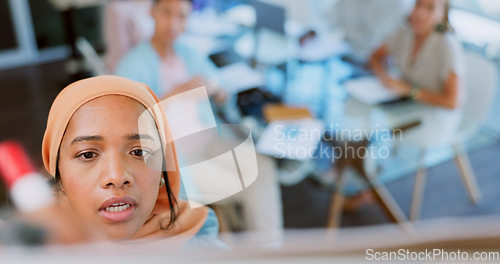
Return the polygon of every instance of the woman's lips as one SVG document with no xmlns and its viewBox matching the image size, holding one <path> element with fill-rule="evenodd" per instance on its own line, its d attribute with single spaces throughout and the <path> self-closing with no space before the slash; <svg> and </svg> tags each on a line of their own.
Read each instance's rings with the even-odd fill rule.
<svg viewBox="0 0 500 264">
<path fill-rule="evenodd" d="M 136 203 L 135 199 L 129 196 L 125 196 L 121 197 L 113 197 L 105 201 L 101 206 L 99 210 L 99 214 L 107 221 L 115 223 L 124 222 L 130 219 L 133 215 L 135 211 L 136 207 Z"/>
</svg>

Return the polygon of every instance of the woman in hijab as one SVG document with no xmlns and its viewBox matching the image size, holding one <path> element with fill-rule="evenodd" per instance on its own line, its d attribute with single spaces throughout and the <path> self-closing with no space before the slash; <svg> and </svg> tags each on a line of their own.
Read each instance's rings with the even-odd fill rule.
<svg viewBox="0 0 500 264">
<path fill-rule="evenodd" d="M 55 179 L 58 204 L 64 210 L 70 212 L 111 240 L 159 239 L 178 236 L 183 243 L 189 241 L 195 236 L 216 240 L 218 223 L 213 211 L 203 206 L 191 209 L 186 201 L 177 199 L 180 187 L 180 177 L 175 152 L 169 128 L 163 113 L 157 105 L 158 99 L 146 85 L 117 76 L 101 76 L 75 82 L 64 89 L 55 100 L 50 111 L 42 148 L 42 154 L 45 167 L 50 174 Z"/>
</svg>

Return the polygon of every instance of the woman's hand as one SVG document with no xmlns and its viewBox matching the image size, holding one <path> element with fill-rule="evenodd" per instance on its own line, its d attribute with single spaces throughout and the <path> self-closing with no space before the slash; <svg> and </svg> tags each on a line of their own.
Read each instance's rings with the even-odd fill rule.
<svg viewBox="0 0 500 264">
<path fill-rule="evenodd" d="M 384 44 L 375 51 L 370 58 L 369 63 L 373 71 L 376 75 L 381 81 L 385 87 L 400 94 L 405 96 L 410 94 L 411 90 L 411 86 L 401 80 L 392 78 L 388 73 L 386 66 L 386 62 L 388 55 L 388 47 Z"/>
<path fill-rule="evenodd" d="M 178 86 L 174 89 L 175 93 L 176 94 L 188 91 L 192 89 L 197 88 L 204 86 L 206 86 L 206 82 L 204 78 L 200 76 L 195 76 L 185 83 L 182 84 Z"/>
<path fill-rule="evenodd" d="M 189 90 L 201 87 L 206 86 L 206 82 L 204 78 L 200 76 L 195 76 L 188 81 L 175 87 L 173 90 L 168 93 L 162 98 L 160 99 L 164 100 L 169 98 L 175 95 L 180 94 Z"/>
<path fill-rule="evenodd" d="M 210 82 L 205 79 L 201 76 L 195 76 L 185 83 L 181 84 L 174 88 L 171 92 L 166 95 L 163 99 L 165 99 L 178 94 L 197 88 L 205 86 L 207 92 L 209 96 L 213 96 L 215 100 L 218 104 L 223 104 L 227 99 L 227 95 L 224 90 L 221 89 L 216 86 L 211 85 Z"/>
<path fill-rule="evenodd" d="M 410 94 L 411 90 L 411 86 L 405 82 L 401 80 L 393 78 L 387 75 L 380 77 L 382 84 L 383 82 L 384 86 L 397 93 L 401 95 L 407 96 Z"/>
</svg>

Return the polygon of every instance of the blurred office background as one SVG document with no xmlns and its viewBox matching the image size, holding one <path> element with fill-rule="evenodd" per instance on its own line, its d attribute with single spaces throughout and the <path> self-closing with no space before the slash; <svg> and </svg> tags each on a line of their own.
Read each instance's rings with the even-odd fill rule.
<svg viewBox="0 0 500 264">
<path fill-rule="evenodd" d="M 344 114 L 345 100 L 349 96 L 343 86 L 344 81 L 359 73 L 359 63 L 348 58 L 353 49 L 343 42 L 342 35 L 349 33 L 330 28 L 326 10 L 334 10 L 337 0 L 256 1 L 238 0 L 194 0 L 194 9 L 186 34 L 199 49 L 223 68 L 228 61 L 244 63 L 253 71 L 236 71 L 249 75 L 247 83 L 234 84 L 234 93 L 255 87 L 287 105 L 304 107 L 313 116 L 327 123 L 334 122 Z M 106 44 L 103 37 L 103 13 L 107 1 L 51 0 L 0 0 L 0 125 L 0 140 L 11 138 L 21 141 L 28 149 L 38 166 L 42 166 L 40 150 L 48 112 L 52 102 L 61 89 L 73 81 L 106 72 L 103 57 L 106 53 Z M 475 204 L 470 201 L 456 165 L 453 147 L 446 146 L 428 150 L 422 164 L 428 171 L 420 219 L 489 215 L 500 214 L 500 115 L 500 87 L 497 83 L 495 98 L 485 118 L 474 135 L 465 140 L 464 146 L 482 196 L 481 202 Z M 280 184 L 285 228 L 326 227 L 333 194 L 338 189 L 331 177 L 331 161 L 297 161 L 282 159 L 277 161 L 279 168 L 278 179 Z M 495 65 L 497 75 L 500 62 L 500 2 L 496 0 L 452 0 L 450 20 L 465 49 L 479 55 Z M 402 147 L 382 164 L 376 164 L 376 172 L 405 214 L 409 214 L 415 176 L 418 169 L 418 150 Z M 344 210 L 340 226 L 374 225 L 391 221 L 377 203 L 367 198 L 368 202 L 351 210 Z M 364 193 L 367 187 L 358 182 L 354 171 L 340 190 L 349 198 Z M 258 136 L 262 127 L 241 116 L 241 109 L 234 105 L 229 111 L 228 121 L 246 123 Z M 312 30 L 324 42 L 301 45 L 299 39 Z M 7 200 L 5 192 L 0 199 L 3 204 Z M 232 112 L 238 112 L 239 117 L 233 117 Z"/>
</svg>

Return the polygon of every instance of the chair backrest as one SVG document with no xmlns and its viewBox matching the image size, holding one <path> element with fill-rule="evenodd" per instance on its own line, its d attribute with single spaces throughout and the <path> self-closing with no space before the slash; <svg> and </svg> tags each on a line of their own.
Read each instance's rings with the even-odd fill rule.
<svg viewBox="0 0 500 264">
<path fill-rule="evenodd" d="M 493 62 L 479 54 L 470 51 L 465 53 L 466 73 L 466 81 L 467 97 L 464 108 L 464 114 L 460 128 L 469 128 L 472 126 L 478 126 L 482 124 L 488 116 L 490 110 L 495 99 L 498 82 L 498 69 Z"/>
<path fill-rule="evenodd" d="M 98 75 L 105 75 L 110 73 L 110 71 L 106 65 L 104 61 L 97 53 L 90 43 L 83 37 L 78 37 L 76 44 L 77 48 L 84 58 L 85 61 L 88 65 L 93 75 L 97 76 Z"/>
</svg>

